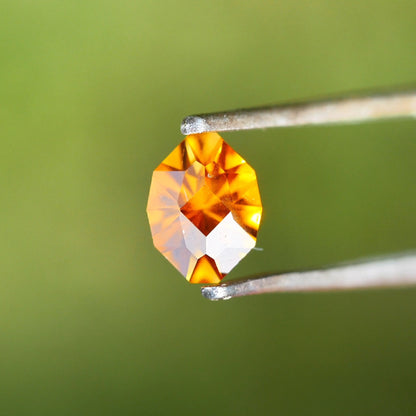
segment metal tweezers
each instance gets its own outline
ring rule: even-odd
[[[185,135],[214,131],[233,131],[297,126],[357,123],[387,119],[416,117],[416,90],[384,92],[344,96],[330,99],[308,101],[292,104],[271,106],[188,116],[184,119],[181,126],[181,132]],[[406,286],[416,284],[416,252],[387,258],[375,259],[323,269],[279,274],[241,280],[236,280],[221,284],[201,287],[202,295],[211,300],[224,300],[243,296],[279,292],[299,292],[330,291],[352,289]]]

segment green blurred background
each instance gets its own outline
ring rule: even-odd
[[[413,0],[185,1],[0,0],[0,415],[272,415],[414,415],[416,411],[416,289],[304,295],[270,295],[213,303],[201,298],[198,286],[189,285],[153,247],[145,210],[152,171],[180,141],[179,124],[184,115],[327,95],[346,91],[410,84],[416,80],[416,4]],[[227,133],[223,137],[257,169],[264,205],[264,218],[257,245],[265,250],[251,252],[227,278],[236,278],[260,272],[317,267],[346,260],[416,248],[416,121],[396,121],[360,125]]]

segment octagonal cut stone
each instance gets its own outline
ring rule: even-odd
[[[147,210],[154,246],[192,283],[218,283],[255,245],[262,212],[262,208],[255,171],[216,133],[205,133],[187,136],[157,168],[153,173]]]

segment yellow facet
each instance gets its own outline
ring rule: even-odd
[[[215,262],[213,259],[206,255],[199,258],[195,266],[189,279],[190,283],[218,283],[221,281],[222,277],[221,273],[219,272]]]
[[[217,283],[254,247],[262,213],[262,206],[255,171],[216,133],[188,135],[156,169],[153,174],[147,209],[154,245],[191,283]]]

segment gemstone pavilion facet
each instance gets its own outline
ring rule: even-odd
[[[147,209],[154,245],[191,283],[218,283],[254,247],[262,213],[262,208],[255,171],[216,133],[205,133],[187,136],[155,170],[152,179]]]

